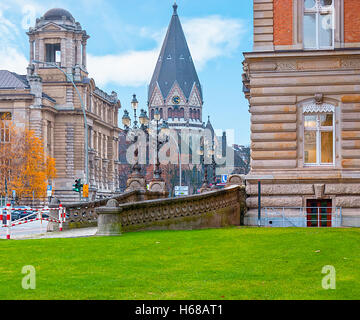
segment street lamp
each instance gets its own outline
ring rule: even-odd
[[[133,94],[133,98],[131,102],[131,105],[134,111],[134,129],[138,128],[137,127],[137,118],[136,111],[138,107],[138,103],[139,104],[137,99],[136,98],[136,94]]]
[[[139,103],[137,99],[135,93],[131,102],[131,106],[134,111],[134,116],[135,120],[134,120],[132,129],[134,134],[129,135],[130,139],[132,143],[137,143],[138,137],[135,131],[139,129],[138,126],[136,111],[138,108]],[[134,152],[135,162],[131,167],[131,176],[136,177],[141,177],[141,166],[139,165],[138,158],[139,151],[137,147]],[[145,110],[141,108],[141,114],[140,112],[139,120],[141,125],[140,130],[144,131],[147,135],[148,129],[149,119]],[[124,114],[122,118],[122,122],[124,126],[125,132],[128,133],[130,129],[131,123],[131,119],[127,110],[124,110]]]
[[[89,168],[88,137],[88,126],[86,112],[84,104],[80,93],[72,78],[63,70],[55,63],[49,62],[44,62],[36,60],[31,61],[35,64],[40,64],[53,66],[59,70],[65,75],[67,80],[71,82],[77,93],[80,101],[83,114],[84,118],[85,136],[85,164],[86,180],[86,184],[89,185]]]
[[[204,189],[208,189],[208,184],[209,186],[208,179],[208,166],[209,165],[205,164],[205,156],[204,147],[202,146],[201,145],[199,151],[198,149],[198,153],[202,159],[202,165],[204,169],[204,178],[202,188]]]
[[[126,132],[127,131],[128,131],[131,124],[131,120],[129,116],[129,114],[127,110],[124,110],[124,114],[122,118],[122,122],[124,126]]]
[[[150,120],[149,119],[145,110],[143,109],[141,109],[141,113],[140,114],[139,119],[141,126],[140,128],[144,131],[146,131]]]
[[[160,113],[158,109],[159,108],[157,108],[154,114],[154,118],[156,122],[156,162],[154,171],[154,175],[153,180],[160,181],[162,181],[161,174],[162,172],[160,167],[159,156],[159,148],[160,150],[159,141],[159,129]]]

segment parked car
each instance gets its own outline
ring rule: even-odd
[[[50,216],[50,211],[48,210],[44,210],[46,211],[42,211],[42,218],[45,219],[49,219],[50,218],[49,214]]]
[[[17,211],[12,211],[11,214],[11,220],[13,221],[17,220],[21,218],[20,215],[21,214]],[[6,224],[6,216],[5,211],[7,207],[3,206],[5,207],[0,207],[0,211],[1,209],[3,212],[3,224]]]
[[[12,211],[12,215],[17,219],[13,219],[13,217],[12,218],[12,220],[16,220],[24,218],[26,219],[26,217],[33,213],[31,210],[31,208],[27,206],[14,206],[15,211]]]

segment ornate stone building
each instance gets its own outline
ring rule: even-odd
[[[247,178],[247,204],[250,209],[244,221],[248,224],[256,224],[257,216],[257,181],[262,180],[262,207],[329,207],[340,207],[344,226],[360,226],[360,51],[360,2],[356,0],[254,0],[254,51],[245,53],[243,81],[245,97],[249,100],[251,117],[251,171]]]
[[[56,159],[57,177],[53,182],[54,195],[65,201],[78,200],[78,194],[71,190],[75,179],[81,178],[84,184],[86,180],[85,165],[85,130],[84,117],[79,97],[72,83],[68,78],[73,79],[82,98],[87,118],[88,129],[90,197],[93,198],[114,193],[118,187],[118,138],[120,130],[118,126],[118,111],[121,106],[116,93],[108,94],[96,87],[95,81],[88,76],[86,56],[86,47],[89,37],[86,32],[67,10],[60,9],[52,9],[45,13],[28,32],[30,47],[30,59],[27,75],[23,76],[7,71],[0,71],[0,112],[9,112],[18,127],[26,127],[35,131],[37,135],[43,139],[46,153]],[[65,72],[67,76],[51,64],[33,63],[33,60],[55,64]]]

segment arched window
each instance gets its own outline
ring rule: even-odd
[[[303,106],[304,122],[304,165],[330,165],[334,164],[335,154],[335,138],[334,134],[335,116],[335,106],[325,103],[319,104],[314,103]]]
[[[163,119],[163,110],[164,109],[160,108],[160,118]]]
[[[154,118],[154,109],[152,109],[151,112],[151,120],[155,119]]]
[[[181,108],[180,111],[180,117],[183,118],[184,118],[184,108]]]
[[[190,113],[189,111],[190,117],[190,119],[193,119],[193,111],[190,107]]]
[[[168,110],[168,119],[172,118],[173,117],[172,110],[170,107]]]
[[[197,119],[200,120],[200,109],[198,109],[197,112]]]

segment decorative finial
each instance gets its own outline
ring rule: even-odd
[[[173,7],[174,11],[174,15],[177,15],[177,10],[178,6],[175,0]]]

